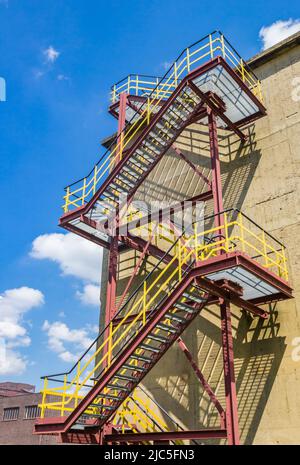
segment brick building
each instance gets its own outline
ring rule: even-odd
[[[32,434],[34,422],[39,415],[39,409],[38,405],[41,401],[41,394],[35,392],[35,386],[29,384],[8,382],[4,382],[0,384],[0,444],[5,445],[13,445],[30,444],[34,445],[41,444],[51,444],[57,442],[50,436],[45,437],[37,436]]]

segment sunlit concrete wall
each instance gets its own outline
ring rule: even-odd
[[[300,353],[296,345],[300,340],[300,285],[299,281],[300,271],[299,203],[300,195],[300,92],[299,88],[300,74],[300,49],[299,38],[276,47],[259,59],[252,60],[252,66],[262,82],[264,97],[268,115],[247,128],[249,141],[242,147],[234,136],[220,134],[220,148],[224,203],[226,207],[238,207],[285,244],[288,250],[290,278],[295,298],[269,307],[271,317],[263,322],[253,318],[233,307],[235,366],[238,396],[239,420],[242,442],[249,444],[296,444],[300,442],[300,359]],[[143,384],[152,396],[157,401],[185,427],[195,429],[205,426],[218,426],[218,419],[215,411],[179,348],[175,344],[147,376]],[[203,181],[171,149],[163,158],[138,191],[136,198],[148,201],[152,199],[173,203],[193,196],[206,189]],[[202,311],[182,337],[224,406],[219,310],[216,306]],[[186,129],[176,143],[189,158],[209,175],[209,161],[207,129],[200,125],[192,125]],[[120,297],[133,270],[139,255],[132,251],[121,254],[118,275],[118,296]],[[152,258],[144,262],[140,273],[133,283],[132,291],[150,269]],[[105,262],[102,284],[102,309],[105,303]],[[206,214],[211,213],[211,202],[206,205]],[[166,416],[165,421],[173,428]]]

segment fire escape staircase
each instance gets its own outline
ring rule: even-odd
[[[231,220],[227,222],[227,212],[220,212],[208,221],[209,226],[206,232],[186,231],[173,242],[168,250],[158,250],[159,261],[69,372],[44,377],[42,416],[35,424],[35,433],[63,435],[84,432],[100,434],[112,420],[124,402],[129,399],[135,389],[207,304],[229,301],[259,317],[266,318],[267,314],[256,305],[277,298],[290,298],[291,290],[287,283],[287,268],[283,245],[277,250],[266,242],[267,233],[256,225],[260,232],[245,238],[249,231],[241,222],[248,218],[235,211]],[[101,232],[104,246],[109,246],[116,217],[121,217],[122,208],[128,204],[142,183],[187,125],[199,121],[207,123],[207,116],[213,111],[220,128],[233,130],[240,138],[245,139],[240,127],[264,114],[265,108],[245,83],[246,68],[240,58],[233,71],[226,60],[226,45],[224,38],[214,39],[210,35],[208,45],[209,60],[192,69],[197,60],[192,58],[203,46],[193,52],[188,48],[184,59],[174,63],[175,71],[160,81],[146,97],[136,96],[136,111],[119,134],[110,150],[89,175],[66,189],[64,212],[59,224],[67,229],[91,239],[97,228]],[[226,438],[226,423],[220,411],[220,426],[213,431],[214,437]],[[254,235],[259,246],[252,246],[252,256],[246,255]],[[221,56],[214,56],[214,40],[219,41],[216,50],[222,50]],[[45,416],[48,410],[56,411],[60,416]],[[246,283],[246,296],[238,282]],[[186,64],[180,76],[178,71],[182,62]],[[49,383],[57,383],[58,387],[49,387]],[[275,239],[268,235],[269,239],[278,245]],[[255,287],[255,296],[250,287]],[[255,263],[262,259],[264,264]],[[241,245],[242,253],[237,250]]]

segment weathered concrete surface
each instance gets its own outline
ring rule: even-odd
[[[264,322],[253,320],[238,309],[233,310],[235,365],[237,382],[239,417],[242,442],[250,444],[300,444],[300,362],[294,357],[296,338],[300,336],[300,247],[299,230],[300,210],[299,206],[300,190],[300,92],[296,92],[295,78],[300,78],[300,45],[294,41],[294,46],[284,48],[283,54],[276,52],[261,64],[255,71],[262,80],[263,92],[268,115],[247,129],[250,136],[248,143],[242,148],[234,136],[220,135],[221,166],[225,207],[238,207],[285,244],[288,250],[291,283],[294,289],[295,299],[273,305],[270,319]],[[178,347],[174,345],[145,379],[144,385],[158,402],[185,426],[193,429],[206,425],[218,425],[215,412]],[[171,150],[162,160],[137,193],[137,198],[148,201],[152,199],[171,202],[190,197],[206,189],[203,181]],[[219,312],[218,308],[210,308],[201,314],[184,334],[183,338],[202,368],[203,372],[223,403],[222,356],[220,345]],[[193,125],[186,130],[176,143],[196,165],[209,170],[207,131],[203,126]],[[137,253],[131,252],[122,254],[118,295],[122,293],[134,267]],[[132,290],[145,274],[146,264],[133,285]],[[105,302],[105,290],[102,286],[102,302]],[[211,201],[207,206],[206,213],[211,212]]]

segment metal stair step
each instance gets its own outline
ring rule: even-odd
[[[129,165],[124,165],[122,168],[124,175],[128,173],[131,176],[135,178],[135,180],[138,180],[141,173],[137,171]],[[129,162],[130,164],[130,159]]]
[[[107,191],[113,195],[115,195],[117,199],[118,197],[119,199],[119,195],[117,195],[113,192],[116,191],[121,195],[124,193],[128,194],[126,193],[130,192],[125,189],[122,190],[122,189],[119,185],[118,188],[114,187],[113,188],[111,184],[110,186],[107,187],[106,190]]]
[[[135,170],[139,175],[140,176],[141,176],[147,171],[147,167],[145,166],[138,160],[135,157],[131,157],[129,161],[131,170],[132,169],[136,169],[134,168],[137,167],[143,172],[137,172],[139,171]]]
[[[97,413],[92,414],[84,413],[84,416],[90,418],[106,418],[107,414],[95,414]],[[83,424],[85,423],[80,423]]]
[[[146,350],[151,351],[155,353],[159,353],[160,351],[160,349],[156,347],[151,346],[147,344],[142,344],[138,347],[144,350]]]
[[[120,175],[119,173],[117,178],[116,176],[116,181],[121,182],[125,185],[129,192],[134,186],[134,184],[129,180],[125,180],[125,178],[120,176]],[[119,183],[118,185],[120,185]]]
[[[170,117],[168,116],[170,115],[167,114],[172,113],[173,117],[175,116],[177,120],[180,120],[183,124],[185,121],[175,110],[170,107],[169,107],[168,111],[165,113],[161,119],[161,120],[165,120],[168,121]],[[179,126],[180,128],[180,125]]]
[[[168,338],[167,338],[160,336],[155,335],[150,333],[150,334],[146,335],[148,336],[146,337],[156,341],[163,343],[164,343],[168,342]]]
[[[158,154],[160,153],[160,149],[159,147],[160,145],[162,149],[164,147],[163,145],[156,141],[155,137],[148,136],[148,137],[144,142],[144,144],[145,146],[150,148],[154,153]]]
[[[151,363],[152,361],[153,360],[149,358],[142,355],[134,354],[133,354],[129,357],[134,359],[140,361],[142,361],[146,363]]]
[[[183,293],[183,296],[198,303],[200,303],[204,302],[205,299],[202,298],[191,293]]]
[[[164,331],[165,331],[169,332],[173,334],[177,333],[177,332],[176,328],[175,328],[171,326],[167,326],[169,325],[159,323],[159,324],[156,325],[156,327]]]
[[[189,313],[195,313],[195,311],[198,311],[193,308],[183,303],[178,303],[174,304],[174,307],[179,308],[177,309],[183,310]]]
[[[130,370],[143,372],[146,371],[146,368],[138,366],[128,364],[124,364],[123,367],[123,368],[130,369]]]
[[[111,400],[122,400],[122,398],[117,396],[115,396],[108,394],[103,394],[99,395],[99,398],[103,398]]]
[[[101,199],[97,201],[95,205],[99,205],[99,207],[109,209],[107,210],[113,211],[115,209],[114,205],[112,205],[103,199]]]
[[[112,202],[115,202],[113,203],[118,204],[118,201],[117,201],[115,196],[113,194],[113,198],[111,192],[110,195],[107,191],[107,188],[106,191],[103,192],[102,195],[103,196]],[[111,207],[114,208],[114,206]]]
[[[107,386],[106,387],[110,389],[124,391],[129,392],[130,389],[127,387],[122,385],[114,384],[107,384]]]
[[[148,169],[149,167],[149,163],[146,159],[142,159],[143,157],[143,155],[137,152],[136,152],[134,156],[131,158],[137,161],[136,162],[141,164],[143,166]],[[140,158],[134,158],[138,156]]]
[[[129,191],[130,193],[130,188],[126,188],[115,182],[114,182],[110,184],[109,190],[112,189],[117,190],[117,191],[122,193],[122,191],[124,191],[128,193]],[[121,191],[119,190],[120,188],[121,190]]]
[[[103,405],[101,408],[104,410],[108,410],[112,411],[110,410],[115,410],[116,408],[116,406],[110,405]]]
[[[115,377],[122,380],[131,381],[137,381],[137,378],[133,376],[118,374],[118,373],[113,376]]]
[[[165,316],[170,319],[178,322],[181,323],[181,324],[186,322],[186,320],[185,319],[180,317],[175,314],[169,313],[168,312]]]
[[[155,161],[155,156],[153,156],[148,153],[147,154],[147,150],[145,147],[144,151],[143,151],[141,156],[147,161],[149,167],[149,164],[153,163],[154,159]]]
[[[116,407],[110,405],[100,404],[93,403],[88,406],[90,407],[94,407],[102,409],[107,409],[105,408],[112,409]]]

